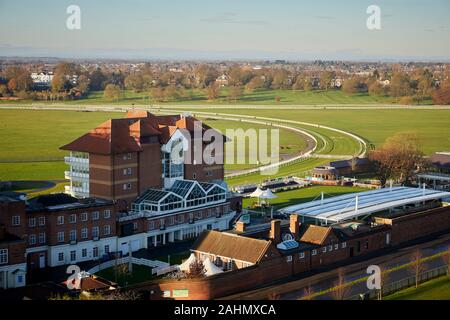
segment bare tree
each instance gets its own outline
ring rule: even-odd
[[[205,277],[206,270],[205,269],[203,262],[200,260],[196,259],[196,260],[192,262],[189,266],[189,278],[201,278]]]
[[[332,297],[336,300],[344,300],[348,293],[349,289],[350,288],[346,285],[345,278],[344,268],[339,268],[338,271],[338,277],[337,281],[336,281],[331,293]]]
[[[447,275],[450,275],[450,246],[449,246],[443,256],[444,263],[446,264],[447,268]]]
[[[312,297],[314,293],[314,291],[311,285],[309,284],[307,284],[309,285],[304,288],[304,293],[301,299],[304,300],[312,300]]]
[[[270,294],[269,292],[268,299],[269,300],[280,300],[280,296],[279,294],[275,292],[271,292]]]
[[[384,145],[369,153],[369,159],[371,160],[378,178],[384,186],[388,179],[394,179],[405,183],[409,182],[414,173],[417,168],[421,167],[424,160],[422,152],[420,151],[418,137],[413,133],[400,133],[387,139]]]
[[[415,286],[417,289],[420,281],[420,276],[424,269],[423,263],[422,260],[422,253],[420,249],[416,249],[418,250],[415,250],[411,257],[412,261],[410,265],[410,269],[414,276],[415,280]]]
[[[383,296],[383,291],[385,288],[389,281],[389,273],[387,269],[380,267],[380,277],[381,275],[380,284],[380,289],[378,295],[378,299],[381,300],[382,300]]]
[[[215,100],[219,98],[220,94],[220,87],[216,82],[212,82],[207,88],[208,101],[209,100]]]

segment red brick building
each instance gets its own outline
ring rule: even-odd
[[[214,155],[222,160],[212,164],[206,164],[201,157],[197,160],[198,154],[203,155],[204,148],[208,145],[203,140],[203,133],[210,128],[193,118],[181,115],[175,116],[156,116],[144,111],[130,111],[124,119],[110,119],[88,133],[61,148],[70,152],[70,156],[65,158],[66,163],[70,165],[70,170],[66,172],[66,177],[71,180],[71,185],[67,188],[67,192],[78,197],[95,197],[119,201],[124,200],[129,206],[134,199],[150,188],[158,189],[170,187],[176,179],[186,179],[206,182],[223,180],[224,173],[223,160],[223,153]],[[180,151],[185,161],[179,165],[171,164],[172,149],[181,145]],[[197,138],[195,130],[200,134]]]

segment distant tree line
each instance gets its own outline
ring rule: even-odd
[[[10,66],[1,73],[0,96],[26,98],[37,100],[61,100],[85,98],[90,92],[101,91],[106,99],[120,100],[126,90],[138,93],[154,103],[197,99],[196,94],[200,94],[211,101],[224,97],[231,103],[236,103],[245,94],[250,94],[258,90],[292,90],[296,91],[333,90],[341,90],[348,95],[357,94],[392,97],[397,103],[406,104],[422,103],[431,98],[434,104],[450,104],[450,80],[448,66],[443,74],[438,78],[426,68],[417,68],[412,71],[406,72],[399,66],[394,65],[387,71],[380,72],[376,70],[370,73],[356,74],[348,74],[341,71],[305,71],[280,67],[272,67],[254,69],[247,66],[236,65],[222,69],[213,64],[200,64],[190,68],[176,69],[157,67],[149,63],[134,71],[122,71],[119,66],[112,71],[103,66],[85,69],[75,63],[61,62],[54,67],[52,83],[49,88],[35,88],[29,72],[24,66]],[[226,78],[223,82],[218,80],[222,75]]]

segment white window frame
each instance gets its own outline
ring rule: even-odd
[[[46,224],[46,217],[44,216],[40,217],[38,219],[38,225],[41,226],[45,226]]]
[[[69,223],[72,224],[76,223],[77,222],[77,218],[76,214],[70,214],[69,217]]]
[[[339,244],[335,244],[334,246],[334,250],[338,250],[339,248]]]
[[[88,239],[88,228],[82,228],[80,232],[81,239],[83,240]]]
[[[11,219],[11,225],[14,226],[20,226],[21,222],[20,216],[16,215],[14,216],[12,216]]]
[[[65,235],[63,231],[61,231],[57,233],[57,242],[59,243],[63,243],[64,241]]]
[[[64,216],[58,216],[57,219],[57,225],[63,225],[64,223]]]
[[[341,244],[341,248],[346,248],[347,245],[346,242],[344,242]]]
[[[9,263],[8,262],[8,249],[0,249],[0,265],[5,264]]]
[[[95,258],[99,257],[99,247],[95,246],[94,248],[93,246],[92,253],[93,257]]]
[[[37,239],[35,234],[31,234],[29,237],[29,245],[35,245],[37,243]]]
[[[300,259],[304,259],[305,257],[305,253],[304,252],[300,252],[299,257]]]
[[[111,226],[109,225],[104,225],[103,228],[103,235],[106,236],[107,236],[111,235]]]
[[[70,230],[69,233],[69,241],[77,241],[77,231],[76,229],[74,230]]]
[[[58,255],[58,262],[64,262],[64,252],[59,252]]]
[[[87,212],[83,212],[82,214],[81,212],[81,221],[83,222],[87,222],[88,220],[88,214]]]
[[[286,261],[288,262],[292,262],[292,255],[288,255],[290,256],[287,256]]]
[[[70,260],[71,262],[75,262],[77,259],[77,254],[76,250],[72,250],[71,252],[70,250]],[[73,256],[74,254],[74,258]]]
[[[82,258],[86,258],[87,256],[87,248],[83,248],[81,251],[81,254]]]
[[[323,246],[325,247],[322,247],[322,252],[325,253],[327,252],[327,246]]]
[[[99,211],[93,211],[92,214],[92,221],[96,221],[99,220],[100,215]]]
[[[105,209],[104,212],[104,219],[108,219],[111,218],[111,210],[109,209]]]
[[[36,218],[32,217],[34,218],[30,218],[29,220],[29,224],[28,224],[30,228],[36,227]]]
[[[313,249],[311,254],[312,256],[316,256],[317,254],[317,249]]]
[[[39,244],[45,244],[46,242],[46,234],[45,232],[41,232],[40,234],[39,232]]]
[[[92,230],[92,237],[95,238],[95,237],[99,238],[100,236],[99,227],[97,226],[95,227],[93,227]]]

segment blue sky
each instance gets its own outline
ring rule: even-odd
[[[316,0],[312,1],[292,0],[104,0],[0,0],[0,55],[36,56],[128,58],[227,59],[292,59],[297,60],[330,59],[450,59],[450,0]],[[382,29],[378,31],[371,31],[366,28],[366,8],[373,3],[381,7]],[[67,30],[66,25],[66,9],[71,3],[81,7],[81,30]]]

